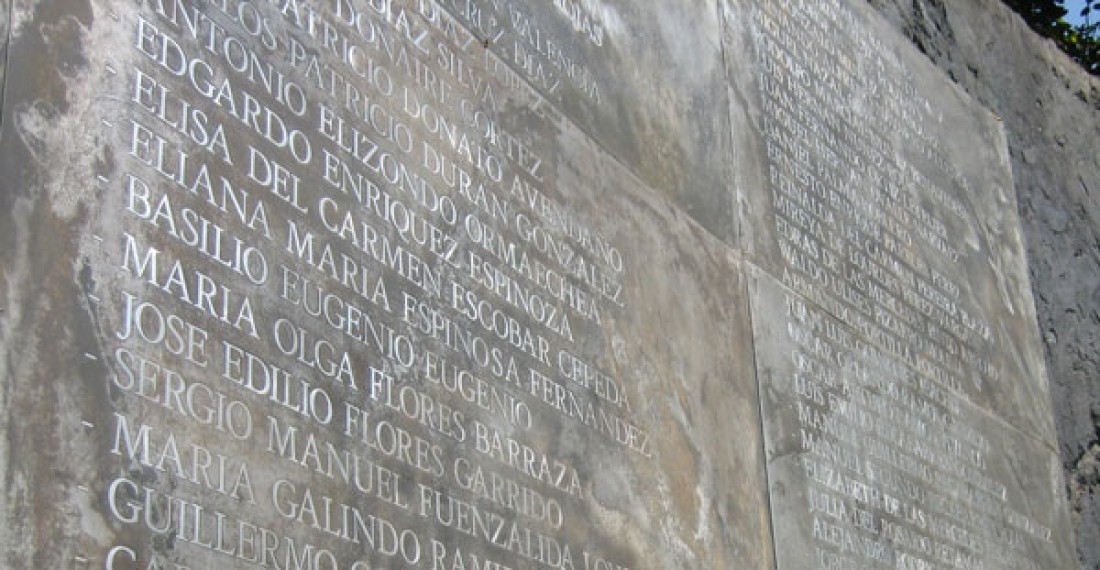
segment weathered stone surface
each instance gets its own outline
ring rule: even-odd
[[[1023,266],[1023,246],[1014,216],[1015,204],[999,123],[947,83],[909,46],[895,47],[875,39],[884,35],[885,25],[833,2],[818,10],[807,5],[766,3],[727,8],[731,32],[748,36],[756,61],[731,71],[754,129],[740,132],[745,148],[755,149],[763,167],[742,193],[747,227],[754,228],[748,251],[756,263],[852,326],[875,337],[874,342],[1035,436],[1053,442],[1049,403],[1032,322],[1034,314]],[[831,17],[842,21],[819,25]]]
[[[366,5],[339,3],[294,17],[267,4],[208,4],[47,4],[16,10],[12,75],[42,78],[10,91],[4,124],[5,220],[5,443],[5,555],[11,567],[63,567],[84,563],[109,567],[177,563],[192,567],[332,567],[470,567],[491,562],[514,568],[770,567],[771,561],[759,416],[741,266],[733,250],[628,171],[441,11],[418,12],[420,4]],[[476,84],[448,74],[459,58],[484,73]]]
[[[778,567],[931,567],[961,563],[1000,567],[1067,567],[1072,557],[1066,512],[1060,505],[1054,458],[1055,438],[1029,288],[1007,153],[999,121],[952,86],[910,46],[892,40],[889,26],[863,4],[843,2],[730,2],[724,3],[727,53],[743,54],[729,59],[736,148],[744,149],[739,161],[761,164],[737,181],[747,259],[762,271],[750,286],[776,542],[806,545],[777,553]]]
[[[0,43],[0,89],[5,83],[5,75],[7,63],[7,49],[10,30],[10,4],[4,4],[0,6],[0,31],[3,35],[2,43]]]
[[[839,564],[922,568],[967,565],[1066,568],[1072,549],[1056,466],[1054,437],[1000,125],[941,77],[861,4],[732,0],[682,3],[480,1],[112,2],[11,3],[12,40],[0,146],[1,214],[0,457],[5,565],[15,567],[585,568],[835,568]],[[799,168],[829,163],[811,184]]]
[[[771,320],[754,319],[754,337],[761,382],[771,503],[777,543],[808,546],[777,550],[779,568],[856,567],[929,567],[963,565],[997,568],[1062,568],[1072,559],[1073,541],[1066,509],[1061,500],[1061,477],[1056,454],[1049,445],[995,417],[881,352],[866,353],[859,346],[845,346],[845,325],[804,300],[771,277],[760,272],[750,285],[754,314],[775,315]]]
[[[1097,253],[1098,212],[1093,190],[1100,186],[1100,167],[1094,145],[1100,133],[1100,85],[1049,42],[1034,35],[1020,18],[996,1],[953,3],[930,0],[898,2],[875,0],[870,3],[924,51],[932,61],[965,90],[1004,120],[1029,268],[1049,376],[1061,453],[1077,527],[1080,564],[1085,568],[1100,568],[1100,495],[1097,491],[1096,464],[1100,418],[1100,364],[1096,357],[1100,323],[1094,315],[1100,306],[1094,287],[1100,280],[1100,258]]]

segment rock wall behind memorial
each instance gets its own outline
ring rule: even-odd
[[[11,567],[528,568],[1069,568],[1073,549],[1004,133],[996,118],[963,94],[862,4],[727,1],[679,3],[286,0],[89,2],[13,3],[3,122],[2,340],[5,557]]]

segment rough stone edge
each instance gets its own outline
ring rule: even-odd
[[[4,95],[6,94],[7,78],[6,74],[8,54],[8,47],[11,39],[12,27],[11,17],[13,0],[9,0],[5,2],[0,1],[0,33],[3,37],[0,41],[0,132],[2,132],[3,123]]]

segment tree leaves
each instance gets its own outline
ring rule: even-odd
[[[1100,0],[1087,0],[1080,14],[1086,21],[1079,25],[1073,25],[1066,20],[1067,11],[1064,6],[1064,0],[1004,0],[1007,5],[1021,15],[1031,28],[1038,33],[1055,41],[1058,46],[1091,73],[1100,76],[1100,38],[1097,37],[1100,26],[1100,22],[1092,22],[1090,18],[1094,10],[1100,8]]]

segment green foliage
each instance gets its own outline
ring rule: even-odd
[[[1100,0],[1087,0],[1081,13],[1084,23],[1075,26],[1066,20],[1067,11],[1064,6],[1064,0],[1005,0],[1006,4],[1020,14],[1034,31],[1054,40],[1060,48],[1081,64],[1086,70],[1095,75],[1100,75],[1100,38],[1098,34],[1100,21],[1092,22],[1092,16],[1100,16]]]

